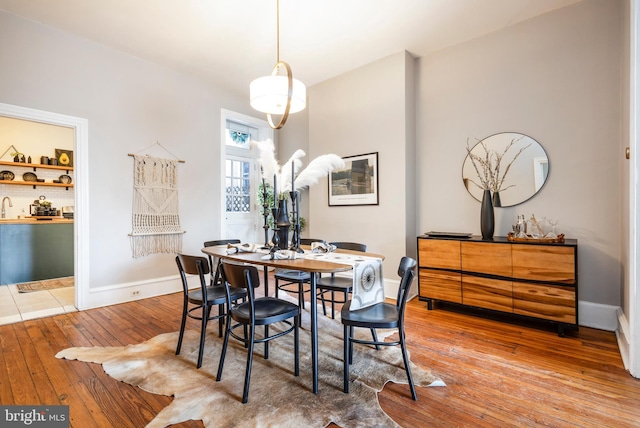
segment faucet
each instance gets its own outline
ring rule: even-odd
[[[9,202],[9,207],[13,207],[13,205],[11,199],[7,196],[5,196],[2,200],[1,214],[1,218],[6,218],[5,201],[8,200]]]

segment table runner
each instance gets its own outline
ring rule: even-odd
[[[356,310],[379,303],[384,302],[384,284],[382,272],[382,259],[378,258],[358,255],[338,253],[326,253],[322,254],[309,254],[304,257],[317,260],[324,260],[339,263],[348,264],[353,266],[353,277],[352,302],[350,306],[350,310]]]

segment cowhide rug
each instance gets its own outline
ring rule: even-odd
[[[152,393],[174,396],[173,402],[159,413],[147,426],[152,427],[163,427],[189,420],[202,420],[205,427],[326,427],[331,421],[342,427],[395,427],[399,426],[379,407],[377,395],[388,381],[408,384],[399,347],[382,347],[379,351],[364,345],[354,345],[354,360],[350,372],[350,394],[343,393],[343,331],[341,322],[318,314],[319,336],[319,394],[313,395],[312,390],[309,314],[308,310],[303,312],[302,328],[300,332],[300,377],[294,377],[293,333],[271,341],[268,361],[263,358],[264,346],[259,344],[255,347],[248,404],[241,404],[247,350],[231,337],[226,357],[222,380],[215,382],[222,342],[212,324],[206,339],[204,360],[201,369],[196,369],[199,335],[196,330],[186,330],[180,355],[175,355],[178,332],[162,334],[139,344],[117,347],[85,347],[69,348],[59,352],[55,357],[103,364],[104,371],[114,378]],[[417,386],[444,386],[443,382],[432,375],[429,371],[411,363],[413,379]],[[407,384],[407,399],[411,399]],[[362,334],[370,335],[367,329]]]

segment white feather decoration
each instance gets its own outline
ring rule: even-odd
[[[282,167],[280,173],[279,179],[282,184],[279,190],[282,193],[288,192],[292,190],[291,187],[292,163],[294,170],[294,175],[298,172],[302,165],[302,160],[300,159],[307,154],[302,150],[298,149]]]
[[[280,174],[280,168],[276,159],[275,158],[275,147],[273,142],[270,138],[266,140],[258,142],[254,141],[253,143],[259,149],[259,156],[258,160],[261,166],[262,174],[262,178],[264,178],[267,183],[273,184],[273,177]]]
[[[295,181],[295,185],[296,189],[300,189],[308,187],[316,183],[320,178],[325,176],[335,169],[341,169],[345,167],[345,163],[342,158],[334,154],[326,154],[317,157],[311,161],[305,169],[301,171]]]

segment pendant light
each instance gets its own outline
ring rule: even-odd
[[[279,0],[276,0],[277,6],[277,60],[271,75],[258,78],[252,81],[250,85],[250,104],[254,109],[267,114],[267,118],[269,125],[272,129],[279,129],[283,127],[290,113],[295,113],[303,110],[306,105],[306,88],[304,84],[298,80],[293,78],[290,66],[285,62],[280,60],[280,50],[279,43],[280,39],[279,28]],[[281,115],[280,121],[275,125],[271,115]],[[280,75],[281,71],[287,75]]]

